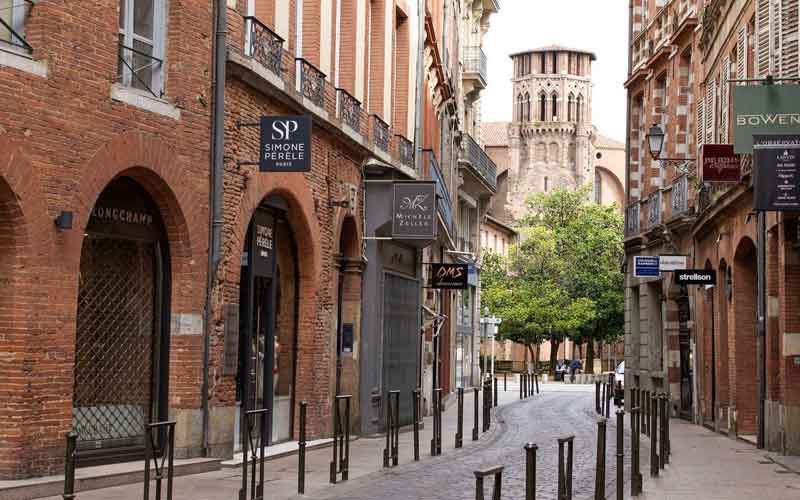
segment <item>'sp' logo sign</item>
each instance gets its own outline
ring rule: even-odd
[[[302,172],[311,170],[311,131],[312,123],[310,115],[301,115],[297,116],[266,116],[261,118],[261,124],[259,170],[263,172]]]

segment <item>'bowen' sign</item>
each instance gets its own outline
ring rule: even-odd
[[[303,172],[311,170],[311,132],[312,124],[310,115],[302,115],[298,116],[267,116],[261,117],[260,126],[259,172]]]
[[[437,214],[436,183],[425,181],[400,181],[393,184],[392,225],[392,237],[398,239],[414,239],[431,240],[436,238],[436,220]]]
[[[753,152],[753,135],[767,135],[778,134],[795,135],[800,134],[800,85],[759,85],[757,86],[733,86],[733,116],[735,152],[739,154],[749,154]]]

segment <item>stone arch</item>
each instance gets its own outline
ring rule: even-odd
[[[715,333],[717,342],[718,364],[717,394],[721,427],[728,429],[728,411],[730,404],[730,391],[729,352],[730,334],[728,326],[730,322],[730,300],[728,296],[728,288],[727,277],[730,269],[728,264],[724,258],[720,260],[718,268],[718,282],[715,292]]]
[[[158,208],[166,228],[172,276],[172,288],[171,309],[175,311],[203,311],[205,289],[199,285],[205,272],[205,260],[201,256],[207,234],[207,210],[199,204],[197,192],[187,181],[182,162],[175,153],[166,143],[154,136],[134,131],[119,135],[99,149],[84,169],[77,183],[74,201],[76,229],[70,232],[68,251],[73,272],[78,273],[83,237],[91,212],[97,199],[108,184],[117,177],[124,176],[132,178],[146,190]]]
[[[750,435],[755,433],[757,428],[757,416],[756,325],[756,306],[757,302],[756,289],[756,246],[750,237],[743,237],[736,247],[733,266],[733,317],[734,335],[729,346],[734,366],[733,379],[731,385],[733,401],[736,408],[736,427],[737,435]]]
[[[604,184],[608,184],[612,191],[614,199],[620,207],[622,206],[625,194],[623,185],[620,179],[609,169],[603,166],[595,166],[595,170],[600,173],[601,180]],[[603,192],[607,192],[604,185]]]

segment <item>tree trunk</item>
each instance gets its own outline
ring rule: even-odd
[[[558,350],[561,342],[555,337],[551,335],[550,340],[551,347],[550,356],[550,363],[549,370],[551,375],[555,378],[555,370],[556,362],[558,354]]]
[[[588,373],[594,373],[594,340],[590,339],[587,343],[587,355],[586,370],[584,370]]]
[[[536,346],[534,362],[534,366],[537,371],[538,371],[538,366],[540,359],[540,354],[541,344],[537,342]]]
[[[531,344],[526,344],[527,351],[530,355],[531,356],[527,359],[533,360],[537,357],[535,353]],[[526,371],[528,371],[531,363],[527,363],[525,367]],[[534,362],[534,366],[535,368],[535,364]]]
[[[583,351],[582,349],[583,345],[584,344],[581,343],[577,344],[578,354],[577,358],[579,359],[583,359]]]

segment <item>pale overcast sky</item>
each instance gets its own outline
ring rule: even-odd
[[[628,0],[500,0],[500,12],[490,18],[491,26],[483,41],[488,60],[488,88],[482,92],[482,117],[484,121],[506,121],[511,119],[512,107],[511,83],[512,63],[508,55],[515,52],[546,45],[557,44],[592,51],[598,56],[593,65],[593,122],[602,133],[623,142],[625,135],[625,91],[623,85],[627,71],[627,34]]]

